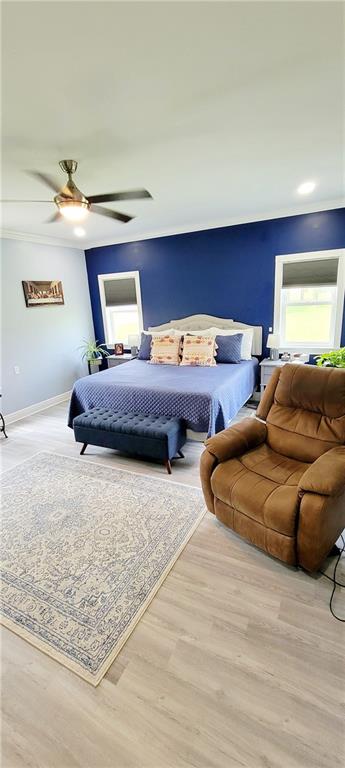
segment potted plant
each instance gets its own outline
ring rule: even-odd
[[[89,374],[97,371],[98,366],[100,366],[103,360],[103,358],[109,356],[108,351],[103,348],[103,346],[99,345],[98,341],[84,340],[83,345],[79,349],[83,351],[82,360],[86,360],[88,365]],[[96,369],[93,371],[90,369],[92,368]]]
[[[345,347],[338,350],[334,350],[327,353],[321,355],[316,358],[316,363],[318,366],[327,367],[345,368]]]

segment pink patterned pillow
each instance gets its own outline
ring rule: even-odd
[[[181,336],[171,336],[168,335],[164,336],[152,337],[151,350],[151,358],[149,362],[152,364],[162,364],[179,365],[180,361],[181,345]]]
[[[188,336],[184,336],[183,353],[181,365],[196,366],[215,366],[216,364],[215,358],[217,346],[216,341],[214,336]]]

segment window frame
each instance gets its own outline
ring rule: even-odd
[[[334,326],[333,343],[328,345],[308,342],[299,342],[288,344],[281,343],[279,351],[283,352],[285,351],[290,352],[293,350],[313,354],[319,354],[340,347],[344,307],[345,279],[345,249],[328,250],[290,254],[281,254],[276,256],[275,265],[274,306],[274,328],[275,332],[281,335],[281,313],[284,302],[282,300],[283,264],[295,261],[314,261],[318,259],[335,258],[339,259],[337,281],[337,295],[334,322]]]
[[[123,279],[134,278],[135,282],[136,298],[136,302],[138,310],[139,326],[139,335],[143,329],[143,319],[141,293],[140,280],[140,276],[139,271],[130,271],[128,272],[123,272],[103,274],[99,274],[98,277],[99,292],[101,305],[103,325],[104,335],[104,342],[107,347],[111,348],[113,344],[112,340],[110,340],[111,334],[111,329],[109,328],[105,295],[105,282],[114,279]]]

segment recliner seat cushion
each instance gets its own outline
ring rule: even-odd
[[[285,456],[275,452],[265,442],[263,444],[241,456],[241,461],[245,467],[279,484],[294,485],[298,485],[299,481],[309,465],[309,463],[299,461]]]
[[[296,530],[296,519],[299,507],[298,482],[310,464],[290,459],[271,450],[266,443],[239,457],[225,461],[218,465],[212,474],[211,483],[212,490],[216,498],[251,519],[271,529],[288,536],[295,536]]]

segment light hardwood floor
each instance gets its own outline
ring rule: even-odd
[[[9,768],[335,768],[345,765],[343,721],[345,684],[344,653],[344,626],[333,619],[328,610],[330,586],[325,580],[284,566],[251,547],[207,514],[97,690],[9,631],[2,631],[2,767]],[[1,439],[4,470],[43,450],[79,456],[72,432],[66,426],[66,403],[8,426],[9,440]],[[91,448],[87,460],[169,478],[161,466],[133,460],[102,449]],[[203,446],[188,442],[185,461],[176,461],[171,480],[198,485],[198,461]]]

